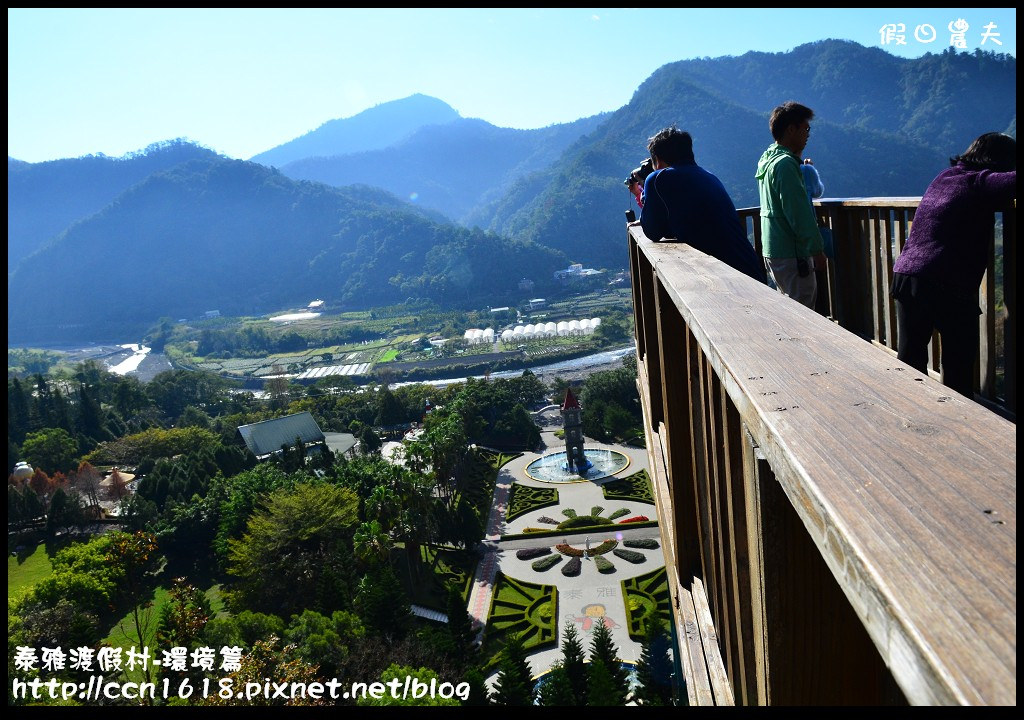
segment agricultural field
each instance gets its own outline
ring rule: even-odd
[[[167,354],[179,367],[207,371],[230,377],[258,379],[282,374],[311,377],[314,370],[317,377],[329,374],[365,376],[392,363],[431,363],[446,357],[465,364],[465,359],[500,352],[525,360],[526,364],[537,364],[600,351],[622,341],[608,332],[501,342],[465,343],[464,334],[467,329],[492,327],[496,335],[516,324],[603,317],[612,321],[608,329],[623,336],[631,319],[631,295],[628,287],[579,295],[516,315],[514,310],[497,317],[488,311],[444,311],[431,306],[417,307],[395,306],[364,311],[336,313],[280,322],[265,318],[220,319],[177,330],[167,346]],[[289,348],[280,352],[260,352],[261,346],[269,349],[284,345]]]

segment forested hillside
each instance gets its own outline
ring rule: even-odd
[[[9,339],[123,337],[146,330],[159,316],[192,318],[214,309],[232,315],[266,313],[285,307],[304,306],[313,297],[328,297],[360,308],[400,302],[411,295],[456,304],[475,299],[507,300],[521,278],[508,268],[544,268],[547,278],[565,259],[549,249],[439,222],[379,190],[366,187],[338,189],[315,183],[297,182],[255,163],[221,159],[192,162],[153,176],[124,194],[104,211],[72,227],[57,240],[22,263],[9,283]],[[58,279],[43,293],[12,292],[44,276]]]
[[[8,166],[8,269],[9,274],[21,259],[33,252],[72,224],[101,210],[127,189],[155,172],[165,170],[188,160],[215,157],[214,151],[181,140],[154,144],[142,151],[118,158],[100,155],[38,163],[26,163],[9,157]]]

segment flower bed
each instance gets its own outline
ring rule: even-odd
[[[561,556],[553,554],[535,561],[530,565],[535,571],[544,572],[561,561]]]
[[[658,549],[660,546],[657,540],[651,539],[638,539],[634,540],[627,540],[623,541],[623,545],[627,548],[654,549]]]
[[[637,564],[644,562],[646,559],[645,555],[631,550],[617,548],[613,550],[613,554],[618,557],[632,563]]]
[[[561,571],[564,576],[571,577],[579,576],[581,569],[581,561],[579,557],[573,557],[562,567]]]
[[[595,565],[600,573],[607,574],[615,572],[615,565],[603,556],[597,556],[595,559]]]
[[[584,552],[583,550],[564,543],[560,543],[554,547],[560,554],[570,557],[582,557]]]
[[[625,515],[628,515],[630,511],[628,508],[621,508],[608,515],[609,519],[614,520]]]
[[[648,522],[649,518],[647,516],[639,515],[638,516],[634,516],[621,521],[619,524],[623,524],[637,522]]]
[[[556,520],[547,516],[541,516],[537,521],[541,523],[553,525],[556,525],[560,522]]]
[[[517,550],[516,557],[520,560],[529,560],[552,554],[550,548],[530,548]]]

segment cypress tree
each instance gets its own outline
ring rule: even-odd
[[[577,706],[585,706],[587,702],[587,679],[584,650],[574,623],[570,620],[565,626],[562,648],[562,665],[568,677]]]
[[[502,659],[499,665],[500,669],[494,687],[493,700],[495,704],[507,706],[533,706],[535,698],[534,688],[530,670],[526,657],[526,652],[521,637],[517,634],[510,634],[507,638]]]
[[[637,667],[637,676],[638,686],[635,695],[638,704],[650,706],[665,706],[671,704],[672,689],[671,685],[672,663],[669,655],[670,641],[662,621],[657,618],[651,618],[646,624],[641,654]]]
[[[474,637],[472,622],[467,609],[467,604],[464,600],[457,584],[451,583],[448,587],[447,607],[448,621],[448,630],[462,660],[466,659],[472,654]]]
[[[478,669],[471,669],[464,674],[463,681],[469,684],[469,690],[466,700],[462,701],[464,706],[488,706],[491,702],[491,697],[486,685],[485,679],[483,673]]]
[[[597,659],[592,659],[588,668],[588,706],[610,707],[625,706],[626,696],[619,686],[616,680],[604,661]]]
[[[538,704],[542,706],[557,707],[573,706],[578,705],[566,669],[559,661],[551,669],[540,688],[538,698]]]
[[[617,696],[621,696],[623,700],[620,704],[624,704],[629,689],[628,672],[622,668],[618,649],[614,642],[609,629],[603,622],[598,622],[593,633],[590,651],[591,666],[596,662],[603,663],[611,677]],[[592,683],[588,687],[593,687]]]

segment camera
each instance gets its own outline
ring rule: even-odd
[[[653,162],[650,158],[646,158],[639,167],[635,168],[623,182],[628,187],[633,181],[637,182],[642,186],[646,179],[654,170]]]

